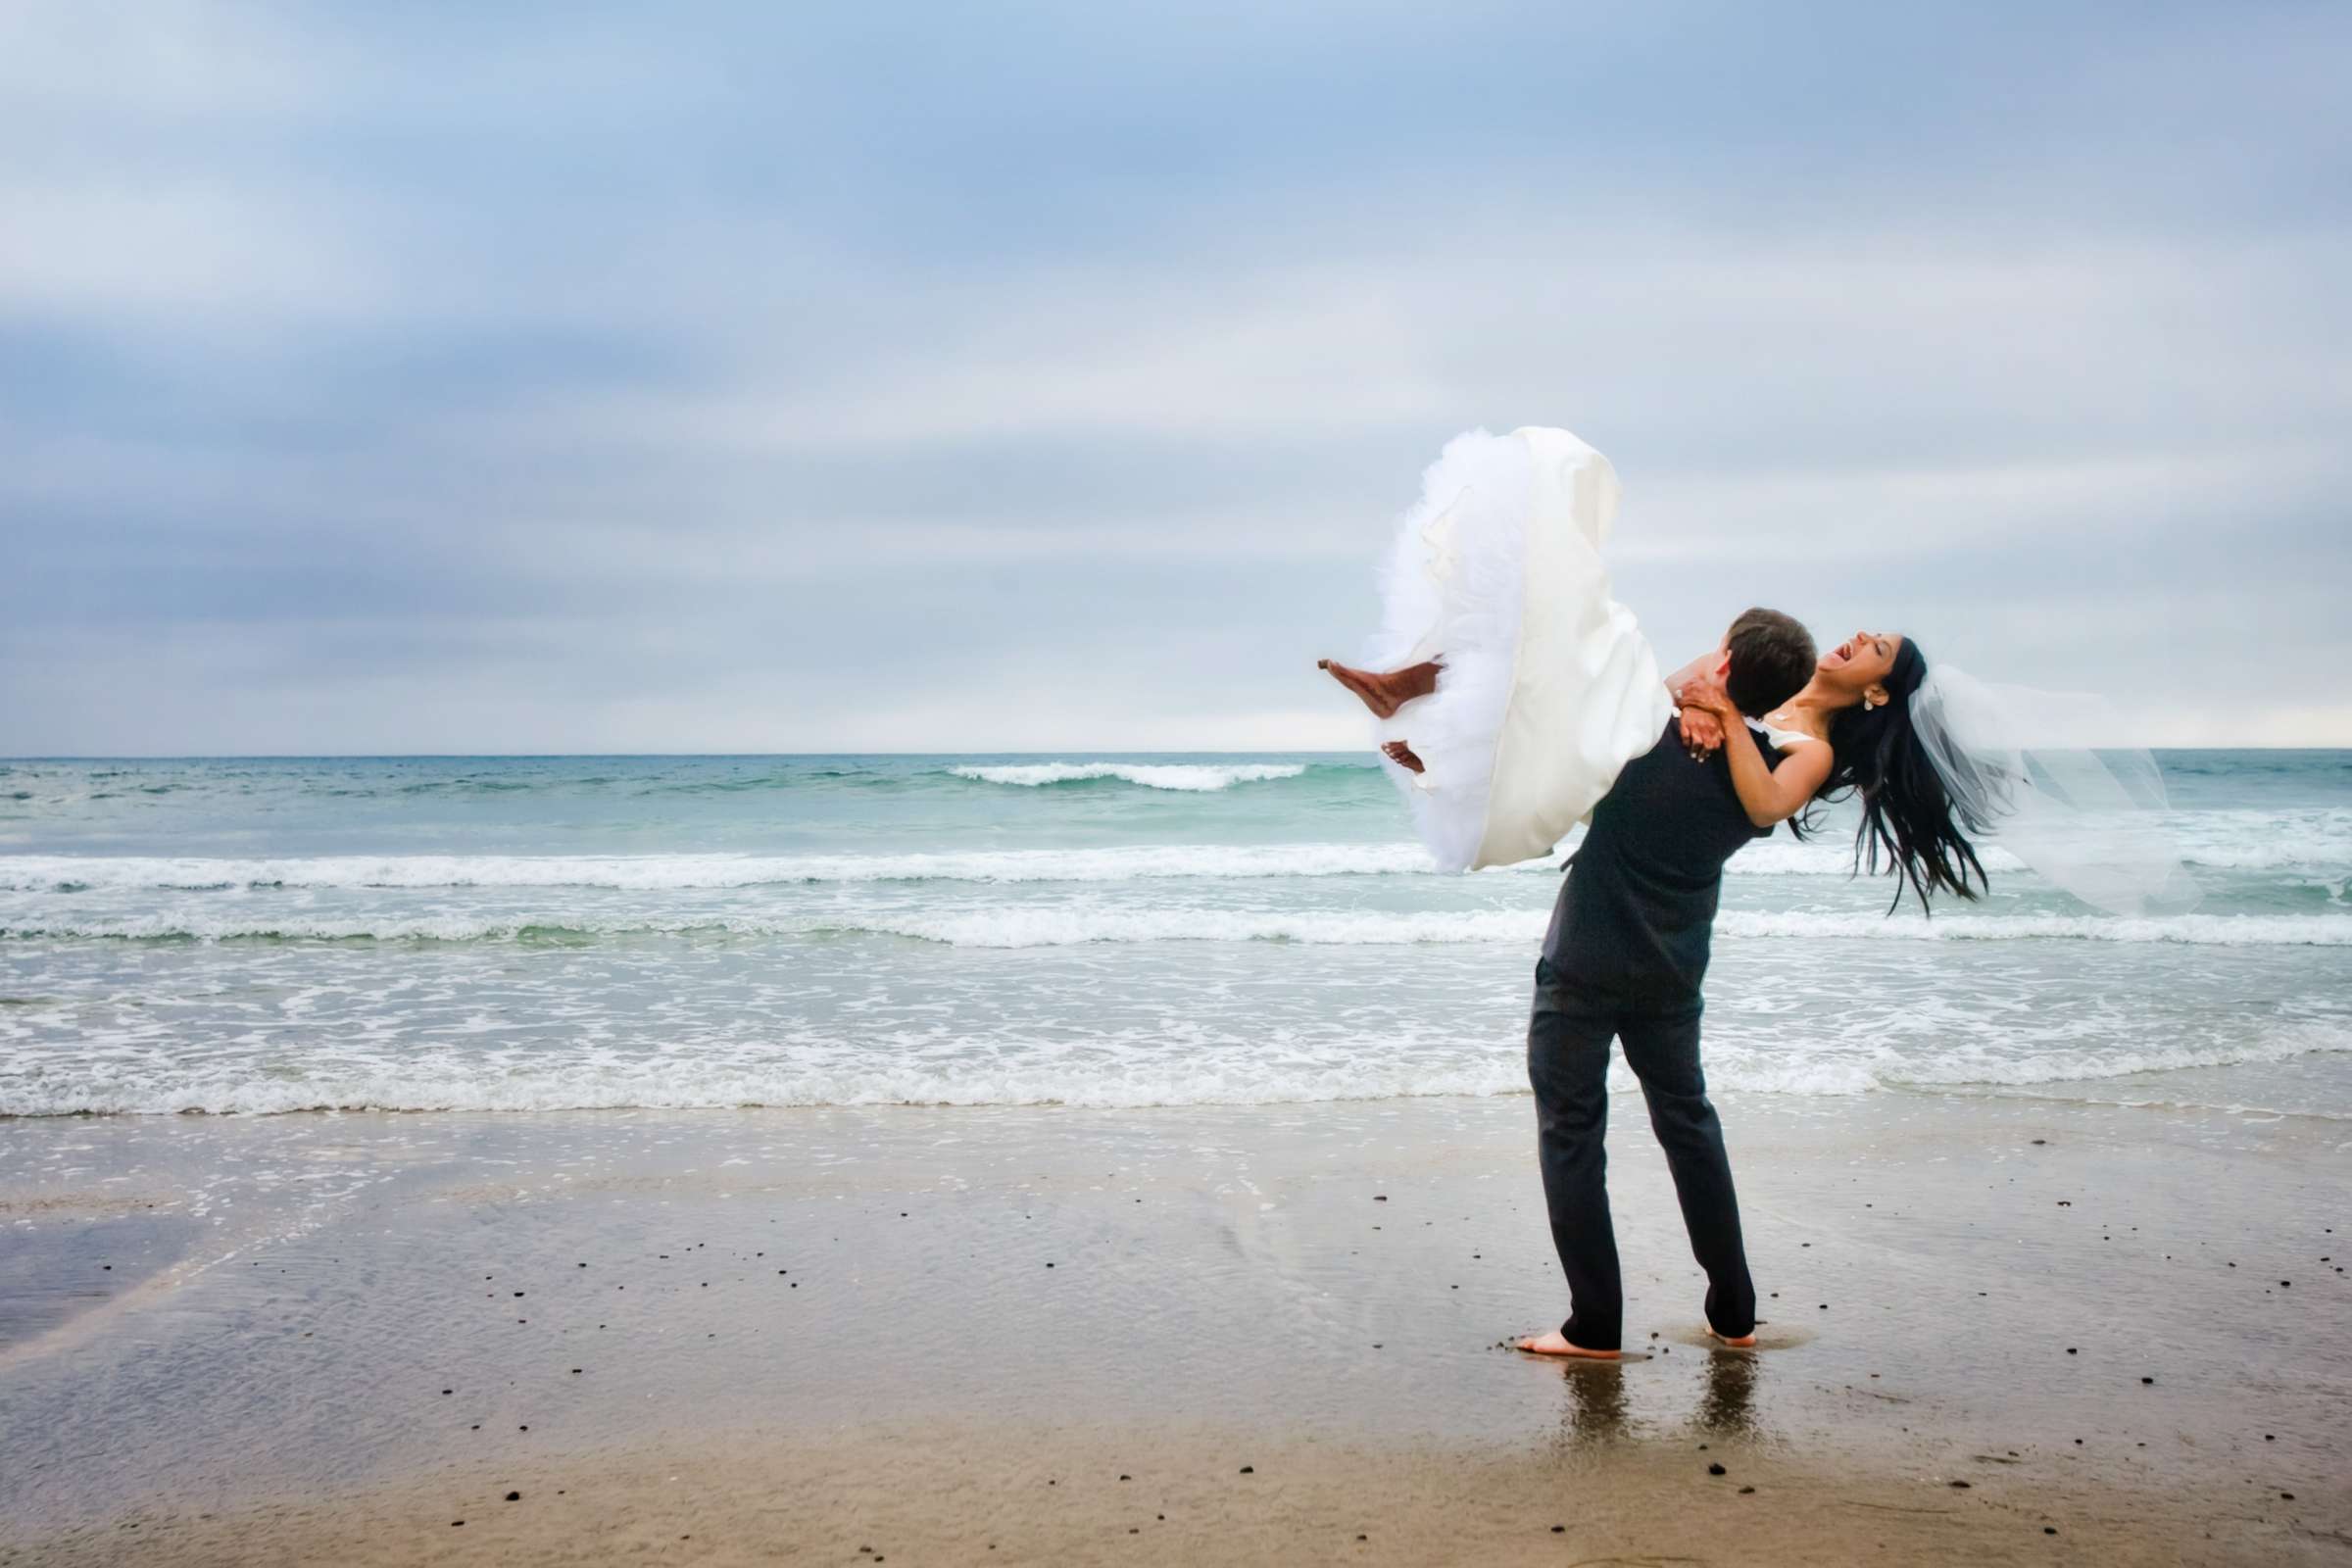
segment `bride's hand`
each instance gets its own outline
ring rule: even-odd
[[[1697,707],[1684,706],[1678,716],[1681,737],[1686,749],[1694,760],[1704,760],[1722,745],[1724,737],[1722,722],[1715,714]]]
[[[1723,744],[1726,725],[1744,721],[1721,685],[1706,681],[1692,681],[1674,693],[1680,711],[1681,736],[1694,759],[1703,760]]]

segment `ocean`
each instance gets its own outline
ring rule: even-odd
[[[1458,877],[1432,873],[1396,794],[1367,756],[1064,756],[72,760],[0,762],[0,1115],[776,1105],[1267,1103],[1521,1092],[1529,974],[1560,874],[1552,860]],[[1850,818],[1802,843],[1782,831],[1732,861],[1708,990],[1706,1066],[1717,1089],[1817,1097],[1962,1091],[2352,1117],[2352,751],[2160,753],[2199,907],[2177,917],[2121,920],[2080,906],[1994,852],[1988,901],[1890,915],[1887,881],[1850,878]]]

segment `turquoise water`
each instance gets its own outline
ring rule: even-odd
[[[890,1102],[1238,1102],[1518,1091],[1527,976],[1558,876],[1549,862],[1457,878],[1430,873],[1394,790],[1366,758],[1328,755],[26,760],[0,764],[0,1113]],[[1886,916],[1887,886],[1848,879],[1845,832],[1759,843],[1733,861],[1709,1000],[1709,1069],[1718,1087],[1826,1096],[1950,1086],[2352,1112],[2352,752],[2163,753],[2179,840],[2204,898],[2191,914],[2125,921],[2085,908],[1996,855],[1993,898],[1936,917]]]

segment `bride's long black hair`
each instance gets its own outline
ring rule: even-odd
[[[1952,800],[1912,723],[1912,701],[1927,673],[1927,662],[1912,639],[1904,637],[1885,683],[1890,701],[1875,708],[1860,705],[1839,711],[1832,721],[1829,738],[1835,756],[1831,772],[1814,797],[1819,801],[1856,794],[1861,815],[1855,838],[1855,867],[1876,875],[1883,865],[1897,878],[1890,913],[1908,890],[1918,898],[1925,913],[1938,892],[1972,901],[1988,887],[1988,879],[1969,835],[1983,835],[1988,827]]]

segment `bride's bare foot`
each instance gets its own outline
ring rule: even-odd
[[[1376,672],[1357,669],[1326,659],[1317,663],[1359,698],[1377,718],[1390,719],[1403,704],[1434,692],[1442,661],[1428,661],[1394,671]]]
[[[1706,1330],[1708,1337],[1717,1343],[1728,1348],[1744,1349],[1755,1348],[1757,1343],[1756,1336],[1751,1332],[1745,1335],[1736,1337],[1723,1335],[1709,1326]]]
[[[1541,1335],[1524,1338],[1516,1343],[1516,1348],[1528,1353],[1610,1361],[1621,1360],[1621,1352],[1617,1350],[1594,1350],[1572,1345],[1559,1331],[1553,1331]]]
[[[1391,760],[1416,774],[1424,771],[1424,763],[1403,741],[1385,743],[1381,750]]]

